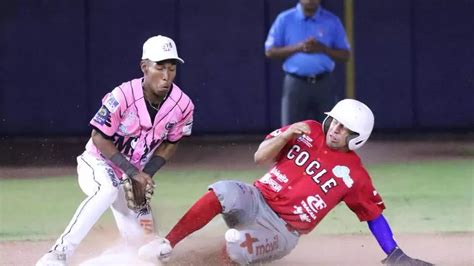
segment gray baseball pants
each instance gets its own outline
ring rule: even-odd
[[[238,181],[220,181],[208,186],[214,191],[222,206],[222,213],[227,226],[238,230],[239,236],[237,241],[226,241],[226,247],[229,257],[235,262],[241,264],[249,264],[259,262],[266,262],[282,258],[291,252],[298,243],[299,235],[296,231],[291,231],[287,229],[286,222],[283,220],[268,206],[260,192],[255,186]]]

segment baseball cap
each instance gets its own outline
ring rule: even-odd
[[[149,38],[143,45],[142,59],[148,59],[152,61],[157,62],[170,59],[175,59],[184,64],[184,60],[178,57],[177,48],[174,41],[170,38],[162,35],[158,35]]]

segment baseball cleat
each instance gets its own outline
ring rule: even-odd
[[[172,248],[169,241],[164,238],[158,238],[145,245],[139,248],[138,253],[139,258],[143,260],[152,262],[156,263],[157,260],[161,262],[168,262],[172,252]]]
[[[47,253],[41,257],[35,265],[38,266],[66,266],[66,254],[62,252],[54,250],[52,250]]]

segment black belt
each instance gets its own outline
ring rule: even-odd
[[[329,76],[329,72],[326,72],[311,76],[302,76],[291,73],[286,73],[289,75],[293,77],[313,84],[324,79],[325,78]]]

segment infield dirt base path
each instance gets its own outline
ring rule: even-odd
[[[371,235],[312,235],[302,237],[299,244],[291,254],[280,260],[267,265],[366,265],[381,265],[380,260],[384,259],[384,255]],[[398,242],[403,244],[403,248],[406,253],[415,257],[428,260],[437,265],[473,265],[474,259],[472,247],[474,236],[471,232],[467,234],[441,234],[401,235],[397,236]],[[166,265],[193,265],[197,266],[220,265],[220,251],[223,244],[223,237],[215,236],[215,232],[204,230],[186,239],[175,248],[172,260]],[[0,265],[34,265],[37,259],[42,256],[45,251],[49,249],[53,241],[16,241],[12,242],[0,242]],[[112,239],[118,239],[114,237],[109,237],[100,230],[95,229],[81,244],[72,260],[70,265],[79,265],[83,262],[91,259],[99,257],[104,250],[113,245]],[[115,261],[111,260],[103,261],[102,265],[140,265],[127,263],[122,258]],[[117,260],[121,253],[117,252]]]

